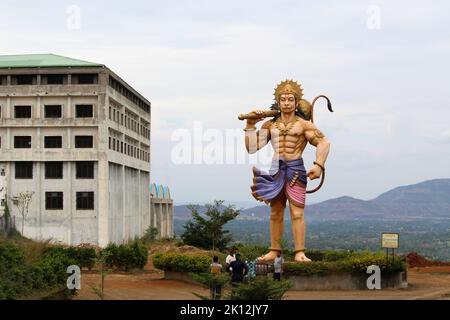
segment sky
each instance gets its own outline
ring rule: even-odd
[[[324,102],[318,102],[315,112],[316,124],[331,142],[325,187],[307,199],[311,203],[346,195],[362,199],[371,199],[392,188],[432,179],[450,177],[450,97],[448,93],[450,67],[450,3],[446,1],[292,1],[167,1],[43,1],[35,2],[2,0],[0,4],[0,54],[53,53],[104,64],[118,74],[152,103],[151,181],[170,187],[172,197],[176,203],[189,202],[210,202],[214,200],[255,201],[250,192],[253,164],[264,169],[269,165],[272,151],[268,145],[259,155],[245,156],[243,129],[245,123],[237,119],[237,115],[257,109],[267,109],[272,104],[274,88],[281,80],[292,79],[302,84],[306,100],[311,100],[319,94],[326,94],[332,101],[335,113],[328,113]],[[310,167],[315,159],[315,149],[309,145],[304,155],[306,166]]]

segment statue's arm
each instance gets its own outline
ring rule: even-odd
[[[262,126],[260,130],[256,130],[256,128],[252,131],[252,126],[248,124],[245,133],[245,144],[247,152],[251,154],[255,153],[266,145],[271,139],[270,134],[270,130],[271,122],[270,120],[265,122]],[[254,129],[254,123],[253,126]]]
[[[330,143],[323,133],[311,122],[306,122],[305,127],[305,136],[309,143],[316,147],[316,162],[325,168],[325,163],[327,159],[330,149]],[[316,165],[309,171],[308,175],[311,179],[315,179],[319,177],[322,173],[322,168]]]

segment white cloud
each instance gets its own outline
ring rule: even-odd
[[[152,103],[152,180],[171,186],[172,193],[178,201],[207,200],[216,197],[239,200],[250,199],[249,186],[251,175],[251,165],[173,166],[170,161],[172,131],[181,128],[191,129],[194,121],[201,120],[205,128],[222,130],[243,128],[244,123],[237,120],[237,114],[271,106],[275,84],[286,78],[297,79],[303,84],[307,100],[324,92],[333,102],[335,113],[329,114],[322,101],[316,108],[317,125],[325,132],[332,142],[329,179],[323,193],[314,197],[323,199],[345,193],[352,196],[371,197],[391,186],[413,182],[413,175],[404,167],[418,167],[425,161],[432,162],[437,154],[448,159],[450,152],[443,149],[442,144],[450,141],[447,121],[450,117],[447,74],[450,50],[448,22],[449,3],[441,1],[424,6],[420,1],[379,2],[382,20],[381,29],[375,32],[366,28],[368,2],[350,1],[345,4],[323,4],[294,1],[229,1],[225,3],[214,3],[207,1],[135,1],[132,6],[112,1],[106,7],[101,2],[80,1],[75,4],[81,7],[81,29],[70,33],[65,27],[65,10],[69,2],[31,4],[19,1],[2,4],[2,18],[7,29],[0,30],[0,49],[3,54],[52,52],[81,59],[104,63],[149,99]],[[448,176],[450,172],[445,165],[443,170],[429,169],[430,177]],[[314,150],[309,148],[305,155],[308,165],[314,160]],[[426,175],[417,173],[417,179],[425,179]],[[360,185],[362,177],[371,183]],[[99,9],[108,12],[99,16]],[[50,10],[40,10],[47,5]],[[243,148],[243,142],[235,147]]]

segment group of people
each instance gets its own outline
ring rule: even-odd
[[[231,281],[233,285],[244,282],[244,278],[249,272],[249,268],[246,262],[241,260],[241,255],[236,252],[235,248],[231,248],[225,262],[226,264],[226,271],[231,273]],[[274,268],[273,279],[280,281],[281,279],[281,274],[283,270],[283,266],[284,260],[279,251],[274,260]],[[219,262],[218,256],[214,256],[213,261],[210,267],[211,273],[216,274],[223,272],[223,266]],[[217,289],[220,291],[220,288]]]

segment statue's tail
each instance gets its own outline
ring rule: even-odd
[[[314,99],[311,105],[311,117],[310,121],[314,123],[314,106],[317,100],[321,98],[323,98],[327,100],[327,107],[330,112],[334,112],[332,108],[332,105],[330,100],[327,96],[323,95],[320,95],[315,98]],[[325,178],[325,170],[323,170],[320,183],[317,187],[311,190],[308,190],[305,192],[309,194],[317,192],[322,186],[324,184]]]
[[[317,100],[321,98],[323,98],[327,100],[327,107],[330,112],[334,112],[332,108],[332,105],[330,100],[327,96],[323,95],[318,95],[320,96],[315,97],[311,105],[311,117],[310,121],[314,123],[314,106]]]

